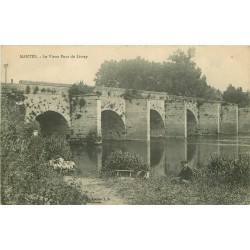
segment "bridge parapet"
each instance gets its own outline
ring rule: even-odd
[[[30,92],[28,93],[39,94],[45,94],[56,95],[54,94],[61,95],[68,95],[68,91],[71,85],[69,84],[50,83],[46,82],[41,82],[25,81],[21,80],[23,81],[20,81],[19,88],[21,87],[21,88],[26,94],[28,90]]]

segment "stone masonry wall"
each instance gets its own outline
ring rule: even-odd
[[[250,133],[250,108],[239,108],[239,133]]]
[[[110,110],[111,110],[118,114],[122,119],[125,124],[125,100],[122,98],[110,98],[106,96],[102,96],[104,97],[101,97],[101,111]]]
[[[238,107],[235,105],[227,105],[221,107],[221,122],[220,133],[223,134],[237,134],[238,132]]]
[[[149,121],[150,113],[150,101],[146,99],[135,99],[133,100],[126,100],[126,112],[125,116],[126,122],[126,139],[131,140],[150,140],[150,119]]]
[[[101,105],[100,101],[97,96],[78,96],[76,97],[72,97],[71,102],[71,139],[76,140],[84,138],[88,138],[91,134],[95,137],[101,136]]]
[[[203,103],[199,108],[199,133],[202,134],[211,135],[220,133],[220,109],[221,107],[219,103]]]
[[[39,115],[47,111],[53,111],[58,113],[63,116],[68,123],[68,124],[70,128],[70,105],[68,96],[55,95],[47,94],[40,94],[36,93],[38,94],[25,94],[25,99],[24,103],[26,108],[26,121],[29,122],[33,121]]]
[[[150,102],[150,109],[157,111],[161,116],[164,124],[165,124],[165,104],[164,100],[151,99]]]
[[[86,136],[91,132],[101,135],[101,111],[108,110],[114,111],[124,122],[126,129],[124,139],[144,139],[149,140],[150,136],[150,109],[156,110],[161,116],[165,124],[166,137],[186,137],[188,125],[186,108],[191,110],[195,117],[198,124],[198,134],[216,134],[221,133],[228,134],[237,133],[237,128],[240,133],[250,133],[250,108],[239,108],[237,117],[237,109],[235,105],[231,105],[223,106],[219,103],[210,103],[206,102],[201,105],[197,104],[195,98],[188,98],[180,96],[170,96],[163,92],[141,91],[145,99],[126,101],[121,97],[126,89],[99,87],[95,87],[95,91],[99,90],[102,94],[98,100],[98,96],[87,96],[83,97],[87,100],[86,106],[81,108],[76,105],[75,110],[73,110],[69,103],[68,90],[72,85],[68,84],[58,84],[42,82],[22,81],[18,84],[1,84],[2,90],[16,87],[24,92],[26,97],[25,102],[26,108],[26,120],[30,122],[34,120],[37,116],[48,111],[53,111],[62,115],[70,126],[73,137],[82,137]],[[27,88],[29,92],[27,95]]]
[[[179,138],[186,137],[186,111],[184,102],[166,102],[165,106],[166,114],[165,129],[166,127],[166,136],[169,137],[175,137]]]

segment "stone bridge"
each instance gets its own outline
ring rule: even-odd
[[[94,92],[98,91],[100,95],[95,94],[89,95],[75,96],[70,99],[68,95],[68,90],[71,85],[46,83],[42,82],[21,81],[14,85],[25,93],[26,118],[26,122],[38,121],[40,125],[41,133],[47,134],[58,133],[64,134],[73,141],[83,141],[86,139],[93,139],[101,141],[101,139],[132,140],[150,140],[150,137],[166,137],[185,138],[192,135],[236,134],[238,134],[239,120],[239,114],[237,105],[231,104],[224,105],[219,102],[206,101],[197,99],[177,96],[171,96],[162,92],[142,91],[141,94],[146,98],[129,100],[125,100],[122,96],[125,90],[117,88],[95,87]]]

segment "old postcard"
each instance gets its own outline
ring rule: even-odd
[[[185,205],[250,204],[250,162],[250,46],[154,46],[1,46],[1,204],[52,205],[73,204],[142,205]]]

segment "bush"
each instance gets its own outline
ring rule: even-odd
[[[82,98],[82,99],[79,100],[79,104],[80,108],[84,107],[86,103],[86,100]]]
[[[127,152],[122,151],[118,149],[114,150],[116,151],[111,152],[108,156],[106,161],[105,162],[103,170],[105,171],[120,170],[133,170],[136,172],[143,170],[148,171],[149,169],[149,165],[138,155]]]
[[[121,97],[122,97],[126,100],[138,99],[142,99],[143,97],[139,91],[134,89],[133,90],[127,89],[124,94],[121,95]]]
[[[26,94],[29,94],[30,92],[30,87],[31,86],[27,85],[26,90]]]
[[[37,86],[36,86],[33,92],[33,94],[35,94],[39,91],[39,87]]]
[[[39,130],[40,128],[40,123],[37,121],[35,120],[28,125],[30,126],[32,130]]]
[[[25,97],[22,91],[18,90],[14,88],[9,91],[11,92],[6,93],[6,96],[8,99],[17,103],[22,102],[25,100]]]
[[[81,193],[79,187],[73,182],[70,186],[65,182],[63,175],[56,172],[50,167],[48,167],[48,160],[54,157],[61,156],[67,160],[71,160],[71,154],[68,143],[63,139],[58,137],[45,138],[28,136],[29,126],[24,123],[24,118],[15,102],[7,96],[2,95],[1,102],[1,203],[4,204],[86,204],[89,200],[87,196]]]
[[[96,91],[96,95],[100,96],[98,97],[102,96],[102,92],[98,90]]]
[[[203,179],[209,182],[213,185],[219,184],[220,183],[234,185],[249,185],[250,181],[250,160],[248,155],[240,155],[239,157],[233,156],[227,157],[220,154],[211,155],[207,164],[202,168],[203,174]]]
[[[76,114],[75,119],[79,119],[83,116],[81,114]]]
[[[78,84],[73,84],[69,89],[69,97],[71,97],[77,95],[83,95],[93,93],[93,91],[94,87],[90,86],[89,86],[85,84],[82,81]]]
[[[98,133],[94,132],[88,132],[90,133],[86,136],[86,140],[87,144],[92,144],[99,143],[101,141],[101,137],[96,134]]]

